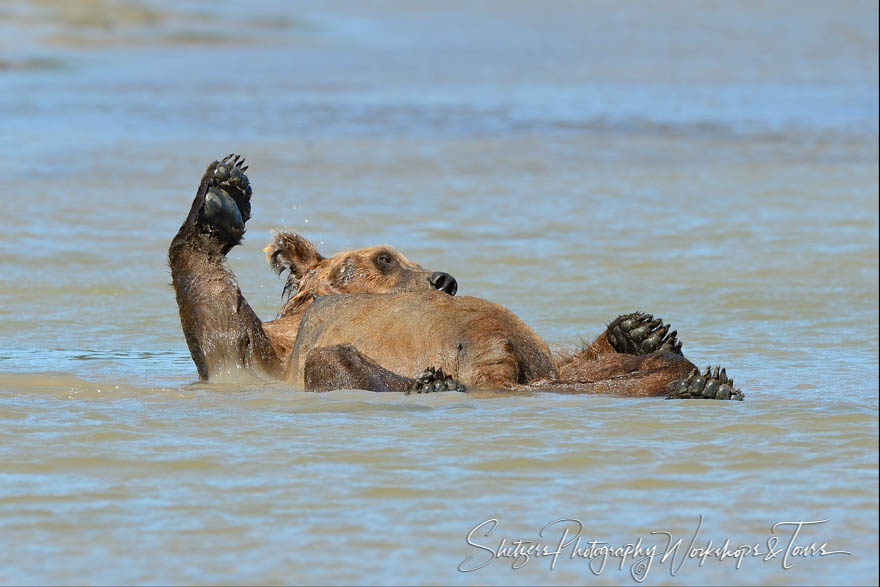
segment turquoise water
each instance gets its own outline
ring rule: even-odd
[[[805,529],[797,541],[852,553],[800,558],[787,570],[778,558],[688,560],[679,568],[654,560],[647,583],[845,584],[878,582],[878,222],[877,11],[870,3],[751,4],[619,3],[303,3],[293,12],[282,2],[201,5],[105,2],[88,5],[42,2],[0,4],[0,153],[7,165],[0,250],[0,583],[366,583],[549,584],[634,582],[612,559],[598,575],[567,551],[552,569],[544,556],[515,569],[504,557],[472,573],[458,570],[467,558],[482,563],[487,552],[465,542],[469,531],[490,518],[499,524],[479,545],[537,539],[543,525],[565,517],[582,521],[584,539],[663,546],[661,531],[690,542],[702,515],[701,542],[766,545],[776,522],[829,520]],[[453,394],[421,397],[348,391],[306,395],[282,385],[199,385],[177,319],[165,254],[207,162],[232,150],[247,155],[255,194],[246,243],[229,256],[246,298],[265,320],[278,311],[282,285],[266,267],[261,251],[273,227],[291,228],[311,238],[324,253],[388,242],[420,264],[455,274],[461,294],[485,297],[511,308],[554,347],[578,344],[620,313],[641,309],[662,316],[678,330],[686,355],[700,365],[722,363],[748,397],[742,404],[542,395],[488,400]]]

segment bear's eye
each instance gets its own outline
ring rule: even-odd
[[[387,253],[380,253],[376,258],[376,262],[381,265],[388,266],[394,264],[395,260],[391,254]]]

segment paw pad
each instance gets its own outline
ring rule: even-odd
[[[658,351],[671,352],[681,354],[681,342],[677,340],[677,331],[669,332],[669,325],[663,323],[661,318],[656,319],[650,314],[636,312],[631,314],[621,316],[616,319],[608,326],[607,333],[608,341],[617,352],[636,355],[643,355]]]
[[[233,199],[225,190],[210,186],[205,196],[204,217],[214,225],[222,229],[235,240],[240,240],[244,233],[245,225],[238,207]]]
[[[684,379],[672,385],[672,391],[667,395],[667,399],[710,399],[743,401],[744,396],[741,390],[735,388],[733,379],[727,377],[726,370],[717,365],[713,371],[710,365],[702,375],[696,368]]]
[[[447,375],[440,369],[429,367],[416,378],[411,388],[406,393],[407,395],[411,393],[428,393],[446,391],[466,392],[465,386],[457,381],[451,376]]]

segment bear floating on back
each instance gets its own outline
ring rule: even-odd
[[[626,395],[716,399],[743,399],[743,395],[719,368],[701,373],[682,355],[676,332],[651,315],[636,313],[618,317],[594,342],[579,351],[554,357],[545,343],[509,310],[484,299],[455,296],[458,282],[448,273],[426,270],[386,244],[323,257],[309,240],[291,233],[277,233],[264,251],[275,272],[289,271],[284,290],[288,297],[276,320],[262,323],[244,299],[224,256],[241,241],[250,212],[251,189],[243,158],[231,155],[210,165],[203,177],[189,213],[169,248],[169,257],[184,335],[202,380],[247,373],[266,379],[283,379],[301,388],[318,391],[351,387],[377,391],[501,390],[510,391],[552,391],[562,393],[614,393]]]

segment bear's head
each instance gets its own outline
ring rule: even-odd
[[[323,257],[311,242],[297,234],[275,231],[272,242],[264,248],[270,266],[280,275],[285,270],[289,271],[283,295],[290,296],[281,311],[282,317],[323,295],[350,293],[386,293],[429,290],[436,289],[454,296],[457,290],[457,282],[449,273],[429,271],[409,260],[393,247],[382,245],[340,252],[329,258]]]

